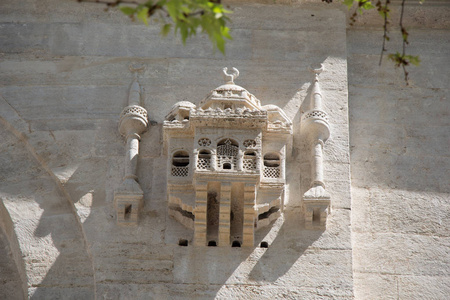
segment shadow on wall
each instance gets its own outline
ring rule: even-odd
[[[205,246],[201,247],[192,246],[175,248],[173,269],[175,286],[171,289],[171,299],[184,299],[183,295],[188,287],[191,298],[200,299],[226,299],[233,295],[246,295],[250,297],[256,297],[263,294],[267,298],[281,296],[279,288],[287,282],[306,283],[310,280],[308,276],[324,276],[313,273],[314,263],[309,261],[310,257],[301,259],[307,249],[322,236],[325,230],[305,230],[301,210],[297,208],[287,208],[284,215],[267,227],[258,230],[255,234],[255,247],[248,248],[244,247],[240,248],[230,246],[222,247]],[[306,112],[312,88],[301,90],[307,83],[299,84],[298,89],[292,93],[290,99],[278,99],[277,105],[292,110],[294,133],[298,135],[302,107]],[[300,182],[290,185],[296,189],[292,192],[293,202],[300,206],[300,199],[294,195],[300,195],[300,189],[307,190],[309,186],[309,181],[307,186],[300,188]],[[298,169],[297,157],[305,154],[296,150],[293,154],[289,153],[290,168]],[[288,183],[300,178],[298,171],[295,179],[287,178]],[[304,72],[311,77],[311,82],[314,77],[306,68]],[[303,286],[296,285],[293,289],[301,290]],[[272,286],[272,291],[266,293],[266,288]],[[293,142],[301,145],[302,141],[298,140]],[[256,97],[264,97],[255,93]],[[304,176],[309,179],[309,173]],[[158,293],[151,296],[158,297]],[[302,263],[306,266],[298,266]],[[305,273],[300,273],[303,269]]]
[[[94,299],[92,263],[86,251],[84,238],[71,205],[53,177],[46,170],[42,161],[31,153],[31,149],[26,140],[21,140],[17,138],[16,130],[10,126],[3,127],[3,123],[0,132],[2,139],[2,147],[0,153],[0,161],[9,161],[14,163],[14,167],[9,169],[8,164],[2,164],[2,176],[5,176],[5,180],[0,181],[0,192],[8,196],[5,205],[14,223],[14,229],[18,237],[21,252],[27,267],[28,293],[34,299],[65,298],[76,290],[82,299]]]
[[[272,227],[257,233],[256,247],[247,248],[221,247],[201,247],[191,246],[174,248],[174,281],[175,285],[169,292],[172,299],[184,299],[183,294],[188,289],[192,299],[226,299],[235,292],[239,294],[254,297],[262,293],[267,297],[280,296],[280,292],[276,287],[278,281],[281,285],[285,281],[298,282],[307,282],[309,273],[297,274],[301,268],[293,268],[305,251],[322,235],[323,231],[312,231],[303,229],[302,220],[295,214],[279,218]],[[266,295],[265,289],[271,286],[275,288]],[[251,286],[251,291],[242,293]],[[300,290],[301,286],[291,287]],[[158,298],[158,293],[152,295]],[[304,267],[308,269],[310,264]]]
[[[93,287],[94,283],[92,263],[86,250],[84,238],[81,233],[74,214],[64,199],[59,198],[57,203],[52,192],[46,196],[37,196],[36,200],[43,211],[37,227],[34,232],[34,236],[38,239],[50,240],[56,249],[57,256],[44,278],[36,287],[31,287],[32,299],[64,298],[95,299]],[[54,247],[48,245],[41,250],[45,252]],[[41,258],[45,264],[45,256]],[[50,235],[50,239],[46,238]]]
[[[25,299],[27,294],[27,290],[26,275],[23,260],[21,256],[17,238],[14,231],[12,221],[6,209],[3,204],[3,201],[0,197],[0,279],[0,299]]]

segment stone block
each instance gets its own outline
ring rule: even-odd
[[[353,272],[354,286],[354,293],[355,299],[393,299],[399,299],[398,291],[399,287],[398,280],[399,282],[398,276],[394,275],[390,275],[375,273],[367,273]]]
[[[398,299],[410,299],[414,298],[431,299],[447,299],[450,292],[450,288],[448,284],[450,278],[447,276],[399,276],[398,280],[398,284],[399,292]]]
[[[377,273],[382,272],[386,274],[394,275],[398,274],[407,275],[436,276],[448,276],[450,271],[446,264],[449,258],[449,238],[433,236],[408,234],[386,233],[354,233],[352,237],[353,243],[353,268],[356,272],[369,273]],[[428,245],[434,245],[430,248]]]

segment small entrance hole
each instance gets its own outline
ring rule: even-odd
[[[241,243],[238,241],[233,241],[232,246],[233,247],[241,247]]]
[[[315,223],[319,223],[320,221],[320,210],[319,208],[315,208],[313,211],[312,221]]]
[[[223,169],[231,169],[231,164],[229,163],[224,163],[223,165]]]
[[[216,241],[209,241],[208,244],[209,247],[216,247],[217,245]]]
[[[268,242],[264,241],[262,241],[260,245],[260,248],[268,248],[269,244],[268,246]]]
[[[178,245],[181,246],[188,246],[188,240],[184,239],[180,239]]]
[[[128,205],[126,205],[124,211],[124,219],[126,219],[126,220],[130,218],[132,210],[132,205],[130,204]]]

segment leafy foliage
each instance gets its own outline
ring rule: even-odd
[[[232,12],[224,7],[219,0],[151,0],[141,3],[136,1],[120,0],[113,1],[103,0],[77,0],[80,2],[89,2],[102,3],[110,7],[119,7],[120,11],[134,20],[137,19],[148,26],[148,20],[156,14],[161,22],[161,33],[164,37],[173,30],[176,35],[179,33],[184,45],[188,37],[195,35],[200,31],[208,35],[213,45],[223,53],[225,53],[225,48],[226,38],[231,40],[230,29],[226,26],[229,19],[228,15]]]
[[[117,7],[126,15],[133,19],[138,19],[148,26],[148,20],[156,15],[161,22],[161,33],[164,37],[173,30],[176,35],[180,34],[182,40],[184,45],[189,37],[196,35],[199,31],[208,35],[214,47],[218,48],[224,55],[226,40],[231,40],[230,30],[226,23],[230,21],[228,15],[233,12],[228,10],[221,4],[221,0],[150,0],[143,2],[146,0],[76,0],[80,2],[90,2],[103,4],[108,7]],[[380,66],[382,61],[384,52],[386,52],[386,42],[390,41],[389,32],[390,4],[392,0],[340,0],[350,9],[355,8],[350,18],[350,26],[355,23],[359,13],[375,8],[384,20],[383,30],[384,29],[382,48],[380,56]],[[395,66],[403,68],[406,84],[408,84],[408,73],[405,66],[414,65],[418,65],[420,62],[419,56],[406,55],[406,45],[409,45],[408,39],[409,33],[403,25],[403,15],[406,0],[402,0],[401,5],[401,13],[399,25],[403,42],[403,48],[401,53],[388,54],[388,58],[394,62]],[[333,0],[321,0],[330,4]],[[415,0],[422,3],[426,0]]]
[[[350,23],[352,26],[355,22],[357,17],[357,10],[361,15],[364,10],[372,9],[376,7],[377,11],[384,20],[383,30],[384,29],[382,48],[379,63],[381,66],[383,55],[387,50],[385,46],[386,42],[390,41],[390,37],[388,35],[388,31],[390,12],[390,0],[384,0],[384,4],[381,0],[377,0],[374,7],[371,0],[344,0],[344,3],[350,10],[353,6],[357,6],[350,19]],[[388,58],[393,61],[396,67],[402,67],[404,72],[405,81],[408,86],[408,73],[405,67],[411,64],[417,66],[420,62],[419,56],[406,55],[406,47],[409,43],[408,38],[409,34],[403,23],[403,17],[405,5],[405,0],[402,0],[400,20],[398,25],[402,36],[402,53],[398,52],[394,54],[388,54]],[[421,4],[426,0],[418,0]]]

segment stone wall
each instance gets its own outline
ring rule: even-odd
[[[347,27],[346,10],[340,5],[309,1],[288,1],[275,5],[261,1],[229,1],[234,11],[231,24],[234,40],[228,43],[226,56],[213,52],[206,36],[198,36],[182,45],[177,37],[160,38],[158,23],[146,26],[132,22],[118,12],[104,12],[101,6],[70,1],[44,0],[39,1],[7,0],[0,3],[0,174],[1,258],[1,270],[11,270],[13,277],[0,286],[0,298],[22,299],[26,293],[30,298],[105,299],[245,299],[382,298],[444,298],[448,291],[448,206],[448,103],[447,99],[448,61],[448,24],[443,21],[448,7],[438,1],[432,1],[440,19],[434,22],[427,20],[411,33],[412,49],[417,49],[423,60],[422,66],[411,71],[411,87],[404,87],[401,72],[392,70],[389,63],[377,68],[379,33],[372,18],[357,27]],[[197,103],[211,90],[222,83],[221,68],[238,67],[241,74],[236,82],[259,98],[262,105],[275,104],[282,108],[294,123],[294,140],[287,154],[287,204],[283,215],[267,230],[257,232],[254,248],[178,247],[178,241],[188,230],[168,215],[166,188],[167,158],[162,146],[162,121],[174,103],[185,100]],[[325,184],[331,196],[332,214],[328,217],[326,230],[306,230],[302,222],[301,196],[309,181],[309,162],[299,132],[300,117],[310,96],[313,77],[307,68],[321,63],[326,67],[320,78],[325,110],[329,115],[332,135],[325,145]],[[145,91],[144,107],[148,110],[152,124],[141,140],[138,174],[144,194],[144,205],[137,227],[118,227],[113,203],[114,193],[124,174],[124,141],[118,131],[119,114],[126,104],[129,87],[133,77],[128,68],[131,63],[145,64],[148,69],[138,78]],[[430,12],[417,10],[413,15],[419,21]],[[257,246],[262,239],[270,241],[269,249]]]
[[[410,32],[410,44],[406,51],[413,55],[419,55],[422,61],[420,67],[409,67],[409,86],[405,86],[402,69],[395,69],[385,56],[382,66],[378,67],[382,33],[374,18],[367,18],[348,28],[348,54],[350,133],[352,184],[352,231],[354,282],[355,298],[363,299],[446,299],[450,293],[448,285],[450,273],[449,229],[450,206],[449,187],[450,161],[450,125],[449,121],[450,101],[448,94],[450,40],[449,25],[450,6],[438,1],[432,1],[422,6],[407,3],[405,23]],[[386,45],[390,52],[401,51],[399,30],[390,30],[391,41]],[[391,24],[397,24],[400,11],[397,7],[392,13],[394,19]]]

